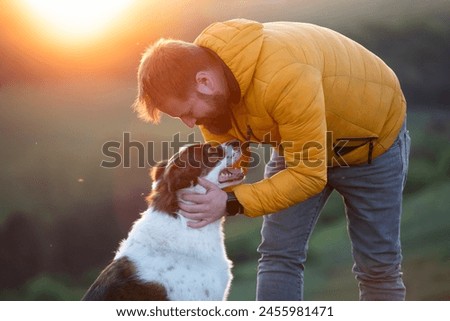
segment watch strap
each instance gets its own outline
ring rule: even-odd
[[[227,215],[228,216],[232,216],[243,213],[243,207],[239,202],[234,192],[227,192],[227,196],[228,196],[226,205]]]

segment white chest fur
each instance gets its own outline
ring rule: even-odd
[[[181,216],[174,218],[165,213],[155,212],[150,207],[134,225],[127,238],[121,244],[114,259],[118,259],[125,256],[135,264],[137,271],[137,277],[143,282],[157,282],[164,286],[170,300],[226,300],[231,279],[231,264],[226,255],[221,220],[199,229],[194,229],[186,226],[186,220]]]

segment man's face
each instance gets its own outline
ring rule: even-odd
[[[208,95],[197,92],[195,92],[185,101],[174,98],[167,99],[165,107],[160,110],[172,117],[178,118],[189,127],[192,128],[196,125],[202,125],[213,134],[219,135],[224,134],[232,127],[231,116],[231,105],[228,97],[223,94],[218,94]]]

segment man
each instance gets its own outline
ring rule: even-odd
[[[408,164],[409,138],[405,127],[406,103],[397,78],[392,70],[379,58],[355,42],[334,31],[310,24],[286,22],[261,23],[240,19],[213,24],[205,29],[193,43],[170,40],[159,40],[144,53],[138,73],[139,91],[135,106],[142,118],[157,123],[162,113],[178,118],[188,126],[199,125],[206,141],[222,142],[234,139],[273,144],[272,160],[266,166],[265,179],[254,184],[243,184],[226,193],[206,181],[198,182],[207,188],[207,195],[190,194],[182,197],[193,204],[180,205],[192,228],[200,228],[226,215],[240,213],[252,217],[264,215],[257,284],[257,300],[303,300],[303,272],[309,239],[319,214],[331,192],[336,189],[344,198],[354,261],[354,272],[358,280],[361,300],[404,300],[405,292],[401,270],[400,222],[402,195]]]

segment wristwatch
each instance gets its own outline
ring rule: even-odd
[[[242,205],[239,202],[234,193],[235,192],[227,192],[227,196],[228,196],[227,200],[226,205],[227,216],[232,216],[243,213],[244,210]]]

